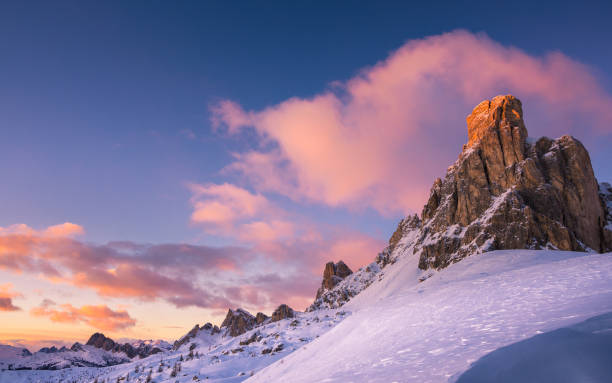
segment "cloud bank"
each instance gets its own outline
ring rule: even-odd
[[[53,301],[46,300],[39,306],[31,309],[30,313],[35,316],[44,317],[48,317],[52,322],[63,323],[76,323],[81,322],[92,327],[105,331],[114,331],[123,330],[135,326],[136,320],[131,317],[127,311],[123,310],[113,310],[105,305],[85,305],[81,307],[75,307],[70,304],[63,304],[57,307]]]
[[[569,131],[583,139],[587,136],[609,135],[612,129],[612,98],[601,87],[590,69],[558,52],[535,57],[515,48],[500,45],[484,35],[476,35],[463,30],[408,42],[384,60],[347,81],[310,98],[292,98],[258,111],[247,111],[228,99],[211,106],[213,126],[232,135],[240,135],[248,129],[256,133],[259,142],[250,150],[234,153],[235,159],[225,170],[239,175],[259,192],[274,192],[296,200],[357,209],[372,207],[384,215],[420,211],[433,179],[441,175],[466,140],[465,116],[477,104],[498,94],[511,93],[524,101],[528,126],[532,134],[556,136]]]

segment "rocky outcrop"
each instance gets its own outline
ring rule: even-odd
[[[602,208],[604,209],[606,216],[605,221],[604,240],[607,243],[612,243],[612,185],[606,182],[602,182],[599,186],[600,196],[602,203]]]
[[[94,333],[89,339],[86,345],[91,346],[112,352],[121,352],[126,354],[130,359],[137,356],[143,358],[163,351],[158,347],[142,342],[135,347],[128,343],[120,344],[115,342],[101,333]],[[83,348],[75,343],[71,348],[72,349]]]
[[[480,103],[467,118],[468,141],[458,159],[448,170],[444,179],[437,179],[432,187],[429,199],[422,212],[422,221],[419,236],[412,251],[419,254],[419,268],[442,268],[471,254],[498,249],[552,249],[582,251],[592,250],[602,252],[612,250],[611,234],[606,225],[606,210],[592,168],[588,152],[578,140],[568,135],[555,140],[545,137],[530,143],[524,122],[521,102],[513,96],[500,96]]]
[[[256,315],[255,319],[256,323],[258,326],[264,323],[269,317],[261,312],[258,312]]]
[[[413,215],[409,215],[400,221],[395,231],[390,238],[388,248],[384,250],[386,250],[390,253],[395,249],[401,239],[405,237],[407,233],[421,226],[421,219],[415,214]]]
[[[309,312],[321,309],[334,309],[342,306],[352,298],[366,288],[378,277],[385,264],[391,263],[388,253],[384,252],[378,255],[376,261],[366,266],[361,268],[356,272],[348,275],[331,289],[321,292],[322,287],[318,292],[315,301],[305,310]]]
[[[331,290],[340,282],[349,275],[353,274],[350,269],[342,260],[337,263],[329,262],[325,266],[323,276],[322,284],[317,293],[316,298],[318,298],[327,290]]]
[[[245,310],[239,308],[235,310],[229,309],[227,314],[221,326],[222,329],[225,329],[227,335],[234,337],[242,334],[250,330],[255,327],[256,322],[255,317]]]
[[[197,324],[187,333],[179,339],[175,341],[172,347],[173,350],[177,350],[182,346],[190,342],[200,334],[204,333],[212,336],[220,332],[220,328],[208,322],[201,327]]]
[[[271,322],[274,322],[279,321],[283,319],[292,318],[295,316],[294,311],[292,308],[285,304],[281,304],[281,305],[277,307],[275,311],[272,314],[271,318]]]
[[[41,348],[38,352],[43,353],[49,353],[47,354],[62,352],[66,352],[70,350],[64,346],[58,349],[56,346],[52,346],[50,347],[45,347]]]
[[[108,351],[110,351],[117,345],[111,338],[107,338],[104,334],[100,333],[94,333],[89,339],[85,345],[92,346]]]

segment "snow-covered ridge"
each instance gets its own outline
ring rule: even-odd
[[[0,383],[28,382],[56,383],[74,380],[78,382],[108,382],[125,381],[126,376],[132,382],[145,382],[150,374],[153,382],[191,382],[196,381],[219,382],[241,382],[263,368],[313,341],[332,329],[351,314],[347,311],[335,310],[320,310],[315,312],[307,313],[295,312],[294,317],[266,323],[235,337],[225,336],[220,332],[200,331],[177,349],[150,356],[146,358],[132,360],[122,364],[103,368],[72,368],[54,371],[0,371]]]
[[[342,308],[353,313],[324,336],[255,375],[247,382],[363,382],[443,382],[454,381],[477,360],[489,352],[540,333],[575,324],[589,318],[612,311],[612,254],[594,254],[575,252],[519,250],[506,250],[473,255],[439,271],[417,269],[418,257],[401,255],[395,264],[389,266],[383,279],[375,282]]]

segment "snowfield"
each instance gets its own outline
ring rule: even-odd
[[[453,382],[477,360],[494,350],[548,331],[572,325],[590,318],[612,311],[612,254],[599,254],[553,251],[508,250],[485,253],[471,256],[438,272],[424,272],[417,269],[418,256],[405,256],[389,267],[384,279],[373,284],[344,306],[352,315],[322,337],[263,370],[246,382]],[[599,331],[612,331],[612,322],[608,321],[608,327]],[[417,281],[430,273],[430,277],[422,282]]]
[[[407,235],[394,252],[396,261],[382,269],[377,277],[367,278],[368,286],[339,309],[322,309],[304,313],[296,313],[297,317],[265,324],[235,338],[202,332],[178,349],[120,365],[101,368],[71,368],[55,371],[0,371],[0,383],[51,382],[127,382],[145,382],[150,374],[152,382],[364,382],[488,382],[495,375],[495,381],[533,381],[538,372],[529,370],[536,359],[542,367],[561,361],[583,375],[581,381],[612,381],[612,369],[602,369],[600,360],[610,360],[612,352],[612,253],[600,254],[556,251],[512,250],[489,252],[470,256],[440,271],[418,270],[418,256],[411,253],[411,238]],[[574,382],[577,375],[559,373],[555,382]],[[586,364],[577,363],[575,352],[585,356]],[[516,371],[533,373],[516,380]],[[500,379],[504,372],[515,371],[507,380]],[[538,382],[549,381],[539,376]],[[548,354],[558,356],[543,359]],[[566,351],[569,346],[575,353]],[[181,368],[173,374],[178,364]]]

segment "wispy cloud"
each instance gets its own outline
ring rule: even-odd
[[[200,280],[206,277],[214,281],[214,275],[227,270],[236,270],[251,257],[249,250],[238,247],[214,247],[179,244],[166,244],[154,245],[129,242],[113,242],[103,245],[94,245],[82,242],[70,237],[83,229],[75,229],[79,225],[65,224],[59,230],[58,225],[38,231],[22,224],[0,229],[0,269],[20,273],[39,274],[51,281],[92,289],[102,296],[115,297],[131,297],[143,300],[163,299],[177,306],[226,307],[232,303],[224,296],[223,291],[207,288],[199,284]]]

